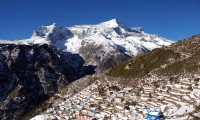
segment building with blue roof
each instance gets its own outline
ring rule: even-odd
[[[142,120],[164,120],[165,118],[162,112],[160,111],[158,111],[154,109],[155,110],[149,110],[149,113],[148,111],[147,116]]]

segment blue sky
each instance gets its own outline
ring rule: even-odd
[[[200,34],[200,0],[0,0],[0,39],[10,39],[12,40],[16,39],[29,38],[32,34],[33,30],[41,26],[49,25],[55,22],[67,27],[70,26],[80,24],[95,24],[115,18],[116,18],[126,25],[128,27],[143,27],[146,32],[150,33],[154,33],[166,38],[174,40],[180,40],[191,36],[196,34]]]

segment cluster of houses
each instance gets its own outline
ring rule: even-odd
[[[64,100],[60,103],[59,103],[52,108],[48,109],[46,112],[47,114],[56,115],[60,117],[60,118],[69,119],[83,120],[94,119],[111,119],[115,120],[120,119],[129,120],[129,119],[133,120],[138,118],[136,117],[142,117],[141,115],[137,115],[137,109],[134,107],[136,103],[137,99],[137,98],[133,96],[132,88],[122,88],[116,83],[101,84],[100,82],[96,81],[96,82],[79,93],[74,95],[74,96],[67,99],[62,99]]]
[[[66,97],[60,96],[63,98],[59,101],[55,101],[52,108],[50,108],[44,112],[44,116],[45,115],[52,118],[70,120],[124,120],[142,120],[154,119],[156,118],[160,120],[165,118],[166,119],[189,119],[188,113],[193,112],[196,106],[200,105],[199,100],[200,102],[200,79],[191,79],[183,78],[178,81],[176,80],[171,80],[167,82],[160,82],[159,85],[151,84],[142,84],[138,88],[124,87],[120,86],[117,82],[101,82],[97,81],[83,90],[76,94],[70,97]]]

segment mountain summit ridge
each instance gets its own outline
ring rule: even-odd
[[[106,69],[115,65],[131,57],[133,57],[141,53],[157,48],[164,46],[170,45],[173,41],[168,40],[159,36],[155,34],[149,34],[144,32],[144,29],[139,27],[130,29],[123,24],[119,20],[115,19],[111,19],[111,20],[92,25],[75,25],[71,27],[65,27],[55,23],[49,26],[42,26],[35,30],[32,36],[28,39],[13,41],[0,41],[0,44],[16,44],[20,45],[23,44],[27,45],[42,44],[49,44],[54,46],[60,50],[65,52],[69,52],[75,54],[79,54],[86,61],[85,64],[90,65],[98,66],[98,69]],[[113,65],[107,64],[112,61]]]
[[[113,28],[121,26],[119,27],[125,27],[123,23],[119,20],[115,18],[104,22],[99,23],[102,25],[108,25],[109,27],[113,27]]]

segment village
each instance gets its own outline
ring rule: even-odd
[[[200,80],[198,75],[196,78],[190,79],[186,78],[182,78],[179,80],[171,80],[167,82],[162,82],[158,85],[152,84],[141,84],[141,86],[137,88],[125,87],[120,86],[117,82],[103,81],[105,82],[95,81],[94,83],[78,93],[70,97],[66,95],[67,96],[60,96],[62,99],[59,101],[55,101],[52,108],[50,108],[41,115],[38,115],[30,120],[35,120],[42,117],[43,120],[48,119],[57,120],[147,120],[152,117],[159,117],[159,120],[165,119],[170,120],[190,119],[189,113],[193,112],[195,110],[195,106],[200,106]],[[200,112],[196,112],[198,113],[194,113],[194,116],[200,117]]]

